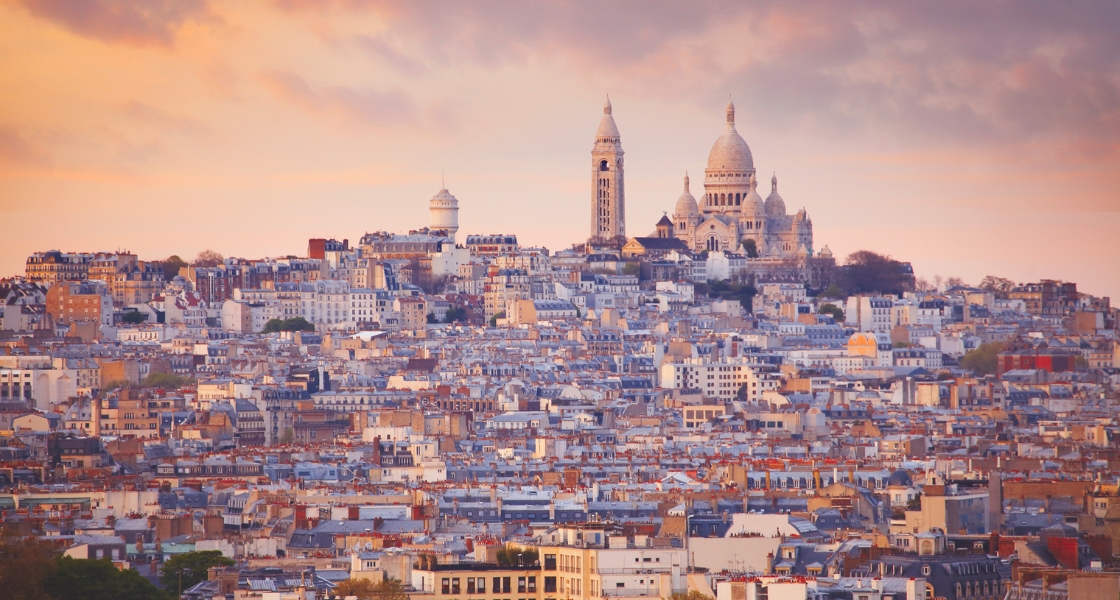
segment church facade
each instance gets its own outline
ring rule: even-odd
[[[814,256],[812,222],[804,208],[792,215],[787,213],[784,200],[778,192],[776,174],[771,180],[771,192],[764,201],[759,194],[753,156],[746,142],[736,130],[734,104],[727,105],[725,131],[715,142],[709,154],[704,181],[704,191],[699,202],[691,193],[688,175],[684,179],[684,189],[677,201],[674,212],[668,223],[663,220],[658,227],[657,235],[675,237],[683,241],[695,252],[714,251],[742,252],[763,258],[802,259]]]

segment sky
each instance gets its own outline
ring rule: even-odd
[[[839,259],[864,248],[912,263],[919,277],[960,277],[974,285],[989,273],[1021,282],[1050,278],[1077,282],[1081,291],[1120,298],[1120,2],[627,2],[386,2],[355,0],[144,0],[0,0],[0,277],[22,273],[25,257],[34,251],[131,251],[150,261],[176,254],[189,259],[204,249],[247,258],[306,254],[308,237],[358,238],[371,230],[405,231],[428,225],[427,202],[444,184],[459,199],[460,238],[469,233],[515,233],[523,244],[559,250],[587,238],[590,224],[592,142],[608,93],[625,151],[627,234],[647,235],[680,194],[686,170],[699,197],[708,150],[722,131],[727,100],[735,100],[738,129],[751,147],[764,196],[773,172],[790,212],[805,207],[812,218],[817,249],[827,245]]]

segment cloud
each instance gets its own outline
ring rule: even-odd
[[[155,126],[175,132],[196,134],[205,132],[209,129],[205,124],[189,116],[171,114],[165,111],[140,101],[133,100],[125,103],[120,107],[121,114],[145,124]]]
[[[78,0],[7,0],[23,7],[33,15],[61,25],[75,34],[108,42],[120,42],[137,45],[171,46],[180,28],[191,22],[212,22],[217,19],[211,12],[207,0]]]
[[[291,72],[275,70],[261,74],[261,79],[267,88],[278,97],[311,113],[328,114],[347,122],[380,128],[401,127],[418,124],[418,110],[411,98],[396,90],[382,92],[369,88],[354,88],[342,86],[331,86],[316,90],[301,77]]]
[[[50,164],[50,158],[43,149],[28,140],[10,125],[0,124],[0,165],[45,166]]]
[[[607,3],[395,2],[376,0],[277,0],[276,5],[296,16],[315,10],[337,19],[348,11],[376,16],[393,38],[358,34],[358,45],[380,62],[399,71],[472,64],[494,70],[508,65],[579,70],[595,80],[643,93],[673,94],[710,107],[731,93],[750,102],[743,109],[759,111],[759,124],[780,128],[797,127],[838,139],[857,133],[887,136],[910,143],[975,143],[1011,145],[1040,140],[1064,147],[1111,153],[1111,140],[1120,139],[1120,10],[1120,5],[1107,0],[1078,4],[1077,10],[1058,3],[952,2],[929,4],[874,2],[851,5],[822,2],[792,5],[784,2],[726,3],[611,2]]]

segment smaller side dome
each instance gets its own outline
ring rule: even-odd
[[[684,188],[683,192],[676,202],[674,217],[678,220],[687,219],[700,215],[697,202],[695,198],[690,192],[690,181],[687,173],[684,178]]]
[[[752,173],[749,180],[750,190],[745,196],[742,201],[741,208],[741,214],[745,217],[752,217],[764,214],[764,205],[762,200],[757,191],[757,180]]]
[[[786,209],[784,201],[778,192],[777,187],[777,179],[775,173],[772,178],[772,191],[765,201],[765,214],[769,217],[786,216]]]

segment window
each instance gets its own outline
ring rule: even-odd
[[[441,593],[446,595],[450,593],[450,578],[442,578],[441,587]]]
[[[557,589],[556,583],[557,579],[555,576],[544,576],[544,592],[549,593],[555,593]]]

